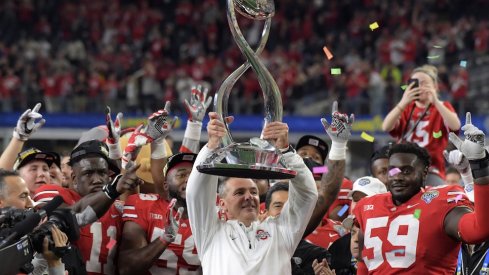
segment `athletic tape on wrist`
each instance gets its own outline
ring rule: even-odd
[[[331,148],[329,152],[328,157],[331,160],[342,160],[346,159],[346,141],[345,143],[341,143],[333,141],[332,142]]]
[[[184,138],[187,138],[195,140],[200,140],[201,131],[202,127],[202,122],[188,120],[187,123],[187,125],[184,134]]]
[[[122,153],[119,144],[119,142],[115,142],[117,143],[111,144],[106,143],[109,149],[109,158],[112,159],[117,160],[121,158],[122,157]]]
[[[153,141],[155,142],[151,143],[151,159],[160,159],[165,158],[167,154],[166,149],[164,138],[163,136],[161,139],[162,140]]]

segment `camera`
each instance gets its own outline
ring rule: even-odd
[[[19,272],[28,273],[32,272],[33,267],[31,263],[33,258],[34,252],[42,253],[44,240],[47,236],[49,243],[49,250],[61,258],[71,250],[69,246],[59,248],[54,246],[51,231],[51,227],[54,225],[67,235],[70,242],[76,241],[79,237],[80,231],[77,221],[70,209],[57,209],[53,211],[44,211],[43,209],[36,211],[32,209],[27,210],[23,209],[3,208],[0,212],[0,258],[6,260],[9,264],[0,270],[0,275],[7,274],[14,274]],[[47,221],[36,227],[41,217],[45,217],[46,212],[50,213],[49,214]]]
[[[418,88],[419,86],[419,81],[420,80],[416,79],[410,78],[412,79],[409,79],[407,84],[408,86],[412,84],[410,83],[416,83],[411,87],[414,88]]]

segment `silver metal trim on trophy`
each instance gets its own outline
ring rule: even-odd
[[[282,158],[282,153],[267,141],[254,137],[249,142],[237,143],[233,141],[229,128],[224,118],[228,116],[228,101],[232,88],[240,77],[251,67],[257,75],[263,94],[265,109],[265,123],[282,120],[283,109],[280,92],[276,83],[270,73],[258,57],[264,48],[267,41],[271,25],[271,19],[275,12],[274,0],[227,0],[227,19],[234,39],[240,50],[248,60],[227,77],[219,89],[214,101],[214,108],[224,122],[227,130],[227,135],[221,139],[221,148],[217,149],[197,168],[200,172],[215,175],[245,178],[266,179],[287,179],[295,177],[297,172],[287,168]],[[259,44],[256,53],[249,45],[243,35],[237,22],[235,9],[245,17],[255,20],[266,20],[264,26]]]

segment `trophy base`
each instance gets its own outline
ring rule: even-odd
[[[243,178],[262,179],[289,179],[293,178],[297,175],[296,171],[283,168],[275,167],[270,167],[258,165],[232,164],[222,163],[213,163],[209,164],[203,164],[197,166],[197,170],[202,173],[214,175],[218,176],[233,177]]]
[[[196,167],[199,172],[212,175],[243,178],[262,179],[288,179],[293,178],[297,175],[296,171],[288,169],[282,159],[282,154],[266,141],[256,138],[252,138],[250,142],[242,143],[233,143],[226,147],[218,149],[201,164]]]

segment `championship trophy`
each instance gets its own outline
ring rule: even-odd
[[[251,67],[256,74],[263,93],[265,109],[265,123],[282,120],[283,109],[280,92],[276,83],[270,73],[258,57],[264,48],[267,41],[271,25],[271,19],[275,12],[274,0],[227,0],[227,18],[234,39],[247,61],[226,78],[217,93],[214,103],[214,108],[224,122],[227,130],[227,135],[221,139],[221,147],[208,157],[202,164],[197,166],[198,171],[208,174],[233,177],[263,179],[289,179],[295,177],[297,172],[287,168],[282,158],[282,153],[268,141],[256,137],[251,138],[249,142],[239,143],[234,142],[231,136],[229,127],[224,118],[228,116],[228,101],[230,93],[237,80]],[[238,25],[235,10],[245,17],[255,20],[265,20],[264,28],[262,32],[260,41],[256,53],[246,41]]]

